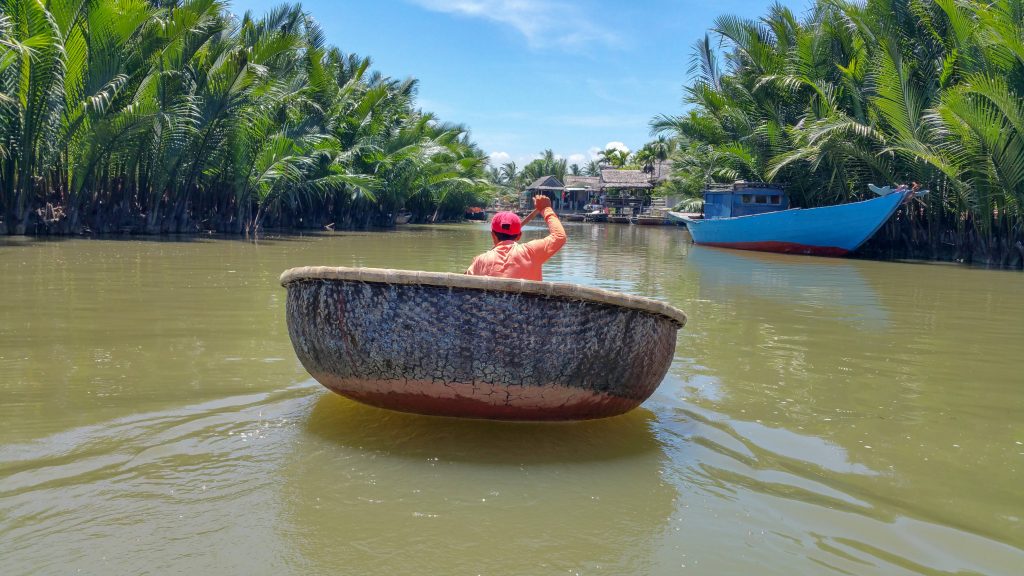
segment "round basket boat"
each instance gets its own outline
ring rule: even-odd
[[[625,414],[648,398],[660,383],[672,362],[677,332],[686,322],[685,313],[662,302],[570,284],[450,274],[363,268],[303,267],[286,270],[279,281],[287,288],[287,317],[289,333],[298,358],[313,377],[332,391],[357,401],[384,408],[422,414],[508,420],[580,420]]]

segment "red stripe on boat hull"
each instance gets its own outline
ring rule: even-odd
[[[699,244],[710,246],[744,250],[796,254],[839,257],[847,255],[850,251],[843,248],[831,246],[814,246],[788,242],[768,241],[761,242],[736,242],[732,243],[704,242]]]

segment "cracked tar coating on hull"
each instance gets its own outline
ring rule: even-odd
[[[388,274],[366,275],[366,269],[301,269],[286,272],[281,281],[288,287],[287,311],[289,332],[298,357],[309,372],[326,387],[346,397],[379,407],[422,414],[513,420],[575,420],[607,417],[627,412],[649,398],[672,363],[677,331],[686,320],[682,312],[657,302],[596,290],[542,282],[508,281],[443,274],[412,273],[416,277],[387,283]],[[342,273],[301,274],[301,270]],[[612,304],[619,297],[624,305]]]

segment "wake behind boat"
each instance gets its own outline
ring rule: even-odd
[[[761,183],[736,182],[728,187],[710,187],[705,191],[704,218],[700,219],[672,212],[671,216],[685,223],[695,243],[705,245],[747,250],[826,256],[843,256],[857,249],[874,234],[892,215],[900,205],[914,193],[908,189],[870,187],[879,197],[864,201],[812,209],[789,208],[788,198],[780,187]]]

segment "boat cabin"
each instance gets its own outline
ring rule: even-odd
[[[738,181],[731,184],[711,184],[704,190],[704,219],[726,218],[752,215],[789,209],[789,201],[781,186],[773,184]]]

